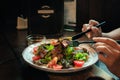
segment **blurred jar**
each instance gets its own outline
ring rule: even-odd
[[[27,41],[27,45],[29,46],[29,45],[43,41],[45,38],[45,36],[43,35],[37,34],[33,34],[35,35],[29,35],[26,37]]]
[[[64,0],[53,0],[55,1],[51,0],[28,0],[28,17],[27,15],[28,19],[28,34],[38,34],[47,35],[51,35],[49,36],[54,35],[55,37],[57,36],[61,36],[63,35],[64,19]]]

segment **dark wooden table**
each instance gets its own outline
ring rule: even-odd
[[[58,74],[47,72],[43,72],[45,71],[38,70],[32,67],[25,63],[25,62],[22,57],[22,52],[27,46],[26,38],[27,34],[27,30],[14,30],[12,31],[0,32],[1,33],[0,36],[0,44],[1,42],[0,48],[0,52],[1,50],[0,55],[0,80],[85,80],[89,77],[94,76],[98,76],[104,78],[106,80],[114,80],[111,76],[101,69],[95,65],[92,66],[87,69],[84,70],[79,72],[67,74]],[[69,32],[64,32],[65,36],[70,36],[75,34],[77,33]]]

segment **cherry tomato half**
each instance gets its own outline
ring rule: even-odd
[[[38,50],[38,47],[34,47],[33,49],[33,53],[36,54]]]
[[[77,67],[82,67],[83,66],[85,62],[80,60],[75,60],[74,62],[74,66]]]
[[[38,56],[33,56],[32,59],[34,61],[38,60],[42,57]]]

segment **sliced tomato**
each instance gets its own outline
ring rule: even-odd
[[[33,48],[33,53],[36,54],[38,50],[38,47],[37,46]]]
[[[81,60],[75,60],[74,62],[74,66],[77,67],[82,67],[83,66],[85,62]]]
[[[38,56],[33,56],[32,59],[34,61],[38,60],[42,57]]]
[[[54,66],[53,64],[53,69],[56,70],[61,70],[63,66],[61,65],[55,64]]]

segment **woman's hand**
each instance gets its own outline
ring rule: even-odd
[[[102,36],[102,32],[101,28],[97,28],[93,26],[95,26],[100,23],[94,20],[90,20],[88,24],[83,24],[82,32],[83,30],[83,32],[89,29],[91,29],[91,31],[87,33],[86,34],[89,39],[92,39],[94,37],[98,37]]]
[[[101,37],[95,37],[92,39],[98,43],[94,44],[94,46],[97,52],[99,52],[99,59],[104,63],[105,63],[109,70],[117,76],[120,77],[120,45],[114,40],[109,38]]]

